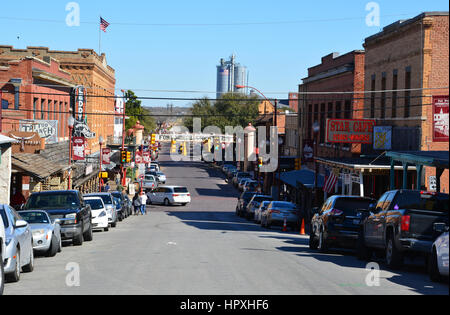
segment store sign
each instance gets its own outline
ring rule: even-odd
[[[143,160],[143,158],[140,152],[136,152],[135,155],[135,162],[136,164],[140,164],[144,163]]]
[[[378,126],[374,127],[374,149],[377,150],[391,150],[392,148],[392,127],[390,126]]]
[[[108,165],[111,164],[110,155],[111,157],[111,149],[109,148],[102,148],[102,164]]]
[[[151,156],[149,151],[144,151],[143,154],[143,163],[147,164],[151,163]]]
[[[12,143],[12,153],[30,153],[34,154],[45,148],[44,141],[38,134],[37,132],[10,131],[7,136],[13,139],[18,140],[18,142]]]
[[[303,162],[305,163],[314,161],[314,147],[313,149],[314,144],[313,140],[303,140]]]
[[[52,144],[58,142],[58,120],[20,120],[19,125],[20,131],[27,132],[37,132],[39,136],[44,139],[47,144]]]
[[[84,161],[86,156],[86,148],[87,146],[86,139],[82,137],[76,137],[72,138],[72,145],[73,149],[72,160],[77,161]]]
[[[326,141],[329,143],[353,143],[370,144],[373,142],[373,138],[374,128],[376,123],[375,120],[357,119],[327,119]]]
[[[449,96],[434,96],[433,99],[433,142],[449,142]]]
[[[81,122],[85,120],[85,116],[86,98],[86,89],[82,86],[78,86],[74,88],[75,98],[75,106],[76,120],[80,121]]]
[[[92,132],[87,124],[86,113],[85,115],[86,109],[86,100],[87,98],[86,93],[86,89],[82,86],[75,87],[73,92],[74,94],[74,104],[72,104],[75,115],[75,120],[73,134],[76,137],[83,137],[88,139],[92,139],[96,137],[96,133]]]

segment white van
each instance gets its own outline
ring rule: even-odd
[[[151,204],[155,203],[159,204],[163,204],[167,206],[175,204],[180,204],[184,206],[191,202],[191,197],[186,187],[180,186],[161,186],[151,192],[148,192],[147,195],[149,199],[149,203]]]

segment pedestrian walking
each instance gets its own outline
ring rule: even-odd
[[[138,215],[141,208],[141,204],[140,197],[138,193],[136,193],[133,199],[134,213],[134,215]]]
[[[140,195],[139,200],[140,198],[141,207],[141,211],[142,215],[147,214],[146,207],[148,197],[147,196],[145,193],[146,192],[141,192]]]

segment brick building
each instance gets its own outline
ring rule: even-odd
[[[304,82],[299,86],[298,109],[298,116],[300,155],[303,155],[302,149],[304,145],[314,140],[313,124],[317,121],[320,126],[320,130],[317,136],[318,144],[318,156],[329,157],[348,157],[359,154],[362,151],[360,145],[334,145],[326,143],[325,139],[326,131],[326,118],[332,118],[345,119],[363,118],[363,110],[364,102],[360,93],[364,90],[364,62],[365,56],[364,51],[359,50],[355,50],[340,56],[339,53],[332,53],[322,58],[322,63],[308,69],[308,76],[302,80]],[[329,94],[307,94],[312,92],[325,92]],[[345,94],[334,94],[331,92],[349,92]]]
[[[20,122],[24,120],[31,120],[35,122],[46,120],[49,121],[58,121],[55,137],[48,138],[46,143],[53,142],[63,141],[68,139],[68,127],[67,122],[70,103],[70,88],[74,86],[71,82],[70,73],[61,69],[59,64],[54,58],[49,58],[44,61],[33,57],[26,57],[19,59],[0,60],[0,88],[3,92],[2,101],[2,132],[14,131],[18,131],[20,126]]]
[[[365,65],[365,83],[366,89],[371,91],[394,90],[400,91],[370,93],[365,97],[364,112],[365,118],[374,118],[377,122],[377,126],[384,126],[392,128],[392,138],[389,148],[393,150],[449,151],[449,141],[435,142],[433,135],[433,96],[446,96],[448,101],[448,89],[435,89],[449,86],[449,35],[448,12],[426,12],[410,19],[396,22],[387,26],[380,32],[365,39],[364,47],[366,52]],[[436,176],[434,168],[426,168],[423,182],[429,188],[430,176]],[[442,188],[449,192],[448,170],[441,176]],[[416,180],[413,172],[408,180],[412,186]],[[381,154],[384,149],[376,151],[371,147],[366,147],[367,152],[371,150]],[[448,129],[448,115],[447,117],[447,131]]]
[[[90,151],[88,154],[94,153],[99,151],[99,135],[106,139],[114,134],[114,118],[115,74],[115,70],[107,65],[106,54],[98,55],[93,49],[78,49],[78,51],[54,51],[50,50],[46,47],[27,47],[27,49],[15,49],[10,46],[0,46],[0,64],[13,60],[28,57],[33,57],[42,60],[47,60],[53,58],[58,61],[62,70],[70,73],[70,80],[75,85],[82,85],[87,88],[88,97],[86,107],[86,112],[94,114],[111,114],[109,115],[87,115],[87,124],[91,130],[96,134],[96,138],[87,140]]]

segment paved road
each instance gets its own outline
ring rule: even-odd
[[[149,206],[150,215],[131,217],[108,232],[95,233],[93,242],[85,242],[82,247],[65,246],[62,252],[53,258],[36,258],[35,271],[29,274],[23,274],[20,283],[6,285],[5,294],[113,294],[224,295],[335,294],[449,294],[448,285],[430,283],[423,267],[412,264],[398,272],[387,271],[381,264],[380,286],[367,286],[365,280],[370,271],[365,270],[366,264],[357,260],[351,252],[339,251],[323,254],[308,249],[308,238],[292,232],[284,233],[279,229],[267,230],[234,215],[237,193],[232,186],[225,183],[219,171],[201,163],[189,162],[169,162],[167,156],[162,156],[164,170],[168,178],[168,184],[186,185],[192,195],[193,203],[185,207]],[[70,263],[78,264],[80,272],[80,286],[68,286],[66,280],[73,280],[74,270],[66,270]]]

